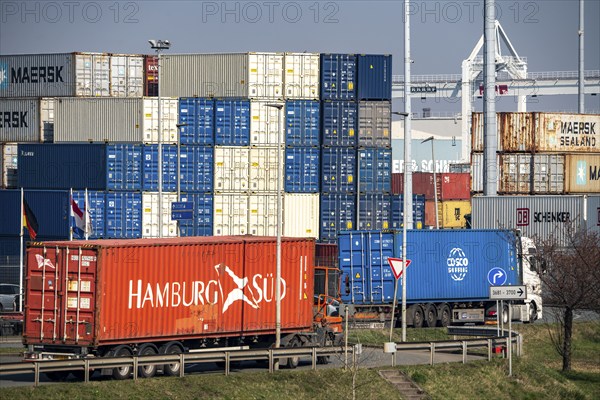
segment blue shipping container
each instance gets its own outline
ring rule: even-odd
[[[85,191],[73,191],[73,198],[74,200],[82,211],[87,207],[89,208],[91,227],[91,232],[89,235],[89,239],[105,238],[105,231],[106,193],[103,191],[88,191],[87,196],[87,205],[85,199]],[[76,230],[74,230],[73,237],[75,239],[85,239],[85,237],[77,234]],[[71,226],[76,227],[73,216],[72,219]]]
[[[193,192],[212,192],[213,188],[214,174],[213,170],[214,166],[214,148],[205,146],[182,146],[180,150],[180,187],[182,191]]]
[[[492,269],[499,268],[505,273],[507,278],[504,285],[521,285],[520,270],[517,257],[517,238],[513,232],[504,230],[409,230],[407,234],[407,259],[412,260],[408,268],[409,282],[406,289],[408,302],[420,302],[485,301],[489,300],[489,286],[488,275]],[[388,257],[402,258],[402,233],[395,234],[389,233],[356,231],[340,233],[338,244],[340,268],[342,272],[342,301],[357,304],[391,304],[394,298],[394,287],[395,279],[387,260]],[[400,283],[396,298],[400,301],[401,295]],[[393,253],[388,249],[393,242]],[[380,242],[371,245],[375,239]]]
[[[143,145],[143,182],[142,187],[144,191],[158,191],[158,145]],[[176,191],[177,185],[177,145],[162,145],[162,191]]]
[[[391,100],[392,84],[392,55],[359,55],[357,59],[357,83],[358,81],[357,94],[358,100]]]
[[[415,194],[413,197],[413,201],[412,205],[413,209],[413,225],[415,229],[423,229],[425,226],[425,196]],[[404,195],[391,195],[392,203],[392,229],[402,229],[404,220]]]
[[[285,123],[286,129],[285,144],[288,146],[320,146],[320,102],[309,100],[287,100],[285,106]]]
[[[321,191],[325,193],[352,193],[356,191],[356,150],[352,148],[340,147],[333,147],[329,148],[325,147],[322,150],[321,162],[322,166],[321,173]]]
[[[319,192],[320,173],[320,149],[311,147],[287,147],[285,153],[285,179],[284,190],[289,193],[315,193]]]
[[[142,195],[138,192],[107,192],[105,205],[106,209],[105,218],[105,233],[107,238],[141,238],[142,234]]]
[[[24,198],[38,222],[37,241],[44,237],[48,237],[60,239],[68,239],[70,228],[70,198],[68,190],[24,190]],[[21,190],[0,190],[0,235],[5,236],[19,236],[21,231],[22,222],[21,217]],[[29,231],[24,227],[24,233],[26,240],[29,240]]]
[[[107,182],[106,189],[111,190],[141,190],[142,184],[142,146],[135,144],[111,144],[106,146],[107,158]]]
[[[321,117],[322,125],[322,132],[323,138],[322,142],[324,146],[333,146],[352,147],[357,145],[358,103],[351,101],[324,101],[322,104],[322,113]]]
[[[390,229],[392,219],[391,196],[386,194],[378,193],[368,193],[358,195],[358,211],[357,213],[358,221],[357,225],[359,230],[383,230]]]
[[[215,144],[221,146],[247,146],[250,142],[250,100],[215,100]]]
[[[181,202],[194,202],[193,213],[193,220],[179,221],[180,236],[212,236],[213,232],[213,194],[183,193],[180,198]]]
[[[0,283],[19,284],[20,276],[20,246],[21,240],[20,236],[0,236]],[[23,254],[25,254],[25,245],[23,249]]]
[[[323,193],[320,197],[320,240],[324,242],[335,242],[337,239],[338,232],[355,229],[355,225],[356,197],[351,194],[329,194]]]
[[[358,174],[359,178],[358,187],[358,192],[376,192],[391,193],[391,187],[392,152],[391,149],[382,149],[371,148],[367,149],[358,149]]]
[[[351,54],[322,54],[320,67],[321,85],[321,100],[354,100],[356,97],[356,56]]]
[[[180,127],[180,143],[190,145],[204,145],[209,146],[214,145],[214,100],[205,98],[180,98],[179,103],[179,123],[185,125]]]

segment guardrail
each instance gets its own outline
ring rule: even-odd
[[[318,357],[324,357],[341,354],[354,354],[354,347],[350,346],[335,347],[290,348],[276,349],[221,351],[217,350],[208,352],[165,355],[96,358],[60,360],[36,361],[4,364],[0,365],[0,376],[25,373],[34,373],[34,385],[38,387],[40,380],[40,373],[63,371],[84,371],[84,382],[89,382],[90,370],[106,368],[132,367],[134,380],[138,380],[138,367],[153,365],[174,364],[179,364],[179,376],[183,378],[185,364],[210,363],[208,362],[225,363],[225,375],[230,375],[230,363],[245,361],[268,361],[270,373],[274,372],[275,361],[282,358],[295,357],[310,357],[312,362],[312,369],[316,370],[317,361]]]

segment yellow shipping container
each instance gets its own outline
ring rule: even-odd
[[[451,201],[438,201],[439,225],[440,229],[446,229],[465,228],[466,224],[465,215],[471,213],[471,205],[470,200],[453,200]],[[426,225],[434,227],[436,226],[435,212],[435,202],[432,200],[427,200],[425,210],[425,219]]]

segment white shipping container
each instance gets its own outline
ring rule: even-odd
[[[284,110],[278,110],[277,108],[268,106],[268,104],[275,104],[267,101],[251,101],[250,108],[250,144],[253,146],[277,146],[278,142],[278,133],[280,144],[285,144],[285,138],[284,134],[285,130],[284,115]]]
[[[18,152],[18,145],[15,143],[6,143],[2,145],[2,188],[17,188],[18,184],[17,168]]]
[[[110,95],[113,97],[142,97],[144,93],[144,60],[142,56],[136,56],[121,54],[113,54],[110,58],[110,72],[111,76]]]
[[[171,204],[177,201],[177,193],[162,193],[162,211],[159,212],[159,192],[142,192],[142,238],[154,238],[159,237],[159,222],[162,217],[162,237],[177,237],[177,221],[171,220]]]
[[[40,98],[40,121],[41,137],[44,142],[54,142],[54,126],[55,104],[55,98]]]
[[[248,196],[248,234],[262,236],[277,236],[277,195],[269,194],[253,194]]]
[[[165,98],[161,97],[161,116],[162,126],[160,127],[162,132],[162,143],[177,144],[178,132],[177,130],[179,101],[174,98]],[[149,144],[154,143],[158,143],[159,135],[158,103],[158,99],[154,97],[144,97],[143,102],[143,142]]]
[[[319,238],[319,214],[320,196],[318,193],[313,194],[293,193],[285,193],[283,200],[283,235],[287,237],[306,237]]]
[[[248,233],[248,195],[239,193],[215,194],[213,206],[214,211],[213,218],[213,236],[240,235],[244,235]]]
[[[234,147],[216,146],[214,152],[214,188],[215,192],[244,192],[248,191],[249,185],[249,147]]]
[[[483,192],[484,180],[483,169],[484,157],[483,159],[484,153],[472,153],[471,158],[471,192],[478,193]],[[499,191],[500,187],[500,159],[498,155],[496,158],[496,168],[498,180],[497,183],[496,191]]]
[[[160,82],[162,95],[176,97],[219,97],[261,99],[283,99],[283,53],[230,53],[228,54],[170,54],[166,57],[161,58]]]
[[[286,53],[284,57],[284,93],[286,99],[311,99],[318,100],[320,93],[320,55],[317,53]]]
[[[279,160],[277,148],[259,147],[254,147],[249,149],[249,190],[253,192],[269,192],[273,193],[277,192],[277,179],[279,174],[280,189],[283,191],[283,178],[284,174],[282,168],[284,158],[283,150],[279,150]]]

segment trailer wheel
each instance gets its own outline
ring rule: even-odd
[[[429,304],[426,306],[425,317],[425,322],[428,328],[429,327],[434,327],[436,326],[438,317],[437,313],[437,309],[434,304]]]
[[[66,380],[70,373],[70,371],[52,371],[50,372],[45,372],[45,375],[51,380],[57,382],[61,382]]]
[[[505,304],[502,310],[502,314],[501,315],[503,324],[508,324],[509,320],[509,312],[507,304],[506,306]]]
[[[297,357],[288,357],[287,360],[287,367],[290,369],[296,369],[299,364],[299,357],[295,356]],[[300,347],[300,344],[298,339],[293,339],[288,347],[297,348],[295,347]]]
[[[414,305],[410,307],[411,311],[412,319],[412,324],[414,328],[421,328],[423,327],[424,319],[424,313],[422,307],[419,305]]]
[[[119,380],[129,379],[132,374],[132,366],[121,367],[113,368],[113,378]],[[120,345],[110,351],[107,355],[109,357],[132,357],[132,352],[129,347],[124,345]]]
[[[528,323],[534,323],[537,319],[537,308],[534,302],[532,302],[530,303],[529,312],[529,319]]]
[[[169,355],[174,354],[180,354],[183,352],[181,346],[176,342],[171,342],[161,347],[159,354],[167,354]],[[164,364],[163,371],[166,376],[179,376],[180,369],[181,367],[180,363],[177,362],[172,364]]]
[[[147,365],[138,367],[138,375],[143,378],[149,378],[153,377],[156,373],[157,368],[155,364],[151,365]],[[158,352],[156,348],[153,344],[143,344],[138,351],[138,356],[156,355]]]
[[[440,316],[439,325],[442,327],[447,327],[450,325],[451,319],[451,312],[450,307],[446,304],[445,304],[441,307],[440,312]]]

